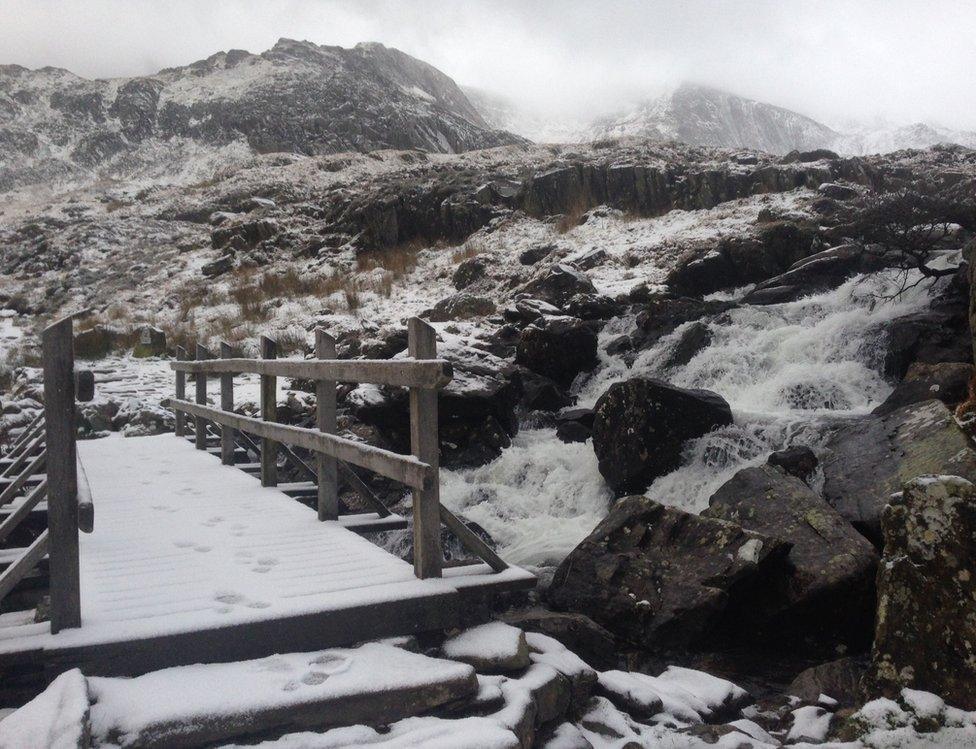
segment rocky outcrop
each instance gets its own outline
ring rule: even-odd
[[[880,689],[891,696],[905,686],[930,691],[967,710],[976,709],[976,694],[971,686],[976,682],[976,529],[976,487],[965,479],[953,476],[923,476],[908,482],[900,495],[892,499],[883,516],[884,551],[878,578],[878,609],[876,634],[867,681],[869,690]]]
[[[658,504],[645,496],[631,496],[617,502],[606,519],[560,564],[548,593],[549,602],[558,609],[584,613],[626,642],[645,649],[664,649],[698,644],[717,625],[739,586],[746,587],[759,575],[780,562],[790,547],[786,543],[727,522],[693,515]]]
[[[762,227],[756,236],[734,237],[721,240],[715,248],[705,253],[695,250],[679,261],[677,267],[667,276],[666,283],[675,293],[688,296],[701,296],[723,289],[733,288],[760,281],[783,272],[810,254],[814,246],[815,232],[810,227],[794,223],[779,221]]]
[[[524,329],[516,349],[516,362],[534,372],[549,378],[564,388],[569,387],[580,373],[591,371],[597,364],[597,334],[579,318],[561,316],[544,318]]]
[[[771,465],[742,469],[714,493],[702,515],[736,523],[744,528],[791,543],[787,561],[790,568],[767,589],[768,599],[763,611],[779,636],[786,632],[797,639],[812,638],[833,643],[840,641],[862,645],[869,642],[873,628],[874,602],[873,588],[878,556],[871,544],[804,482]]]
[[[612,385],[597,401],[594,412],[593,437],[594,449],[599,460],[599,470],[609,485],[618,493],[643,491],[654,479],[679,467],[685,442],[700,437],[717,428],[734,423],[730,407],[719,395],[708,391],[683,389],[652,378],[634,378]]]
[[[901,408],[885,416],[862,418],[836,428],[828,439],[822,464],[825,476],[823,496],[839,513],[879,546],[881,541],[881,512],[892,494],[898,492],[905,482],[924,474],[954,474],[976,481],[976,452],[946,407],[939,401],[927,401]]]
[[[936,399],[944,403],[948,408],[953,408],[967,399],[974,373],[973,365],[966,363],[949,363],[927,364],[915,361],[909,368],[904,378],[895,388],[885,401],[872,412],[877,415],[886,415],[904,406],[929,400]]]
[[[540,273],[518,290],[529,297],[540,299],[561,309],[570,299],[578,294],[595,294],[596,290],[592,282],[584,273],[567,264],[555,264]]]

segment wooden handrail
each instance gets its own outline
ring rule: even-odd
[[[0,525],[0,543],[2,543],[19,524],[34,508],[46,495],[47,487],[46,479],[33,489]]]
[[[462,544],[470,551],[483,560],[496,572],[500,572],[508,568],[508,564],[480,537],[464,524],[462,520],[455,515],[446,507],[440,504],[440,518],[442,523],[452,531]]]
[[[180,410],[192,416],[198,417],[267,439],[300,447],[318,453],[322,453],[375,472],[416,489],[429,488],[437,479],[437,473],[430,465],[411,455],[403,455],[341,437],[299,427],[268,422],[258,418],[244,416],[219,409],[173,398],[162,401],[164,407]]]
[[[276,376],[314,380],[333,380],[341,382],[354,382],[406,387],[441,388],[451,381],[453,374],[451,362],[439,359],[354,360],[256,359],[230,358],[198,361],[170,361],[170,368],[177,372],[213,375],[250,373],[268,376]]]

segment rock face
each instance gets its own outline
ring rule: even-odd
[[[579,374],[593,369],[597,363],[597,334],[579,318],[561,316],[544,318],[529,326],[523,331],[516,350],[516,362],[535,372],[551,379],[564,388],[569,386]]]
[[[792,545],[787,560],[791,569],[779,582],[778,590],[770,587],[766,609],[775,627],[785,624],[796,633],[824,640],[844,640],[862,644],[869,642],[873,627],[874,600],[873,589],[878,556],[871,544],[805,483],[775,467],[768,465],[741,470],[709,499],[709,507],[702,515],[733,522],[747,529],[788,542]]]
[[[220,52],[188,66],[163,70],[151,76],[120,81],[87,80],[59,68],[32,70],[14,65],[0,67],[0,88],[5,103],[0,114],[0,143],[13,144],[0,175],[0,189],[106,169],[119,174],[161,157],[186,165],[186,153],[214,148],[211,171],[221,155],[281,152],[316,154],[395,148],[449,153],[520,142],[522,138],[492,130],[450,78],[428,64],[381,44],[367,43],[348,49],[283,39],[260,56],[239,50]]]
[[[924,474],[953,474],[976,480],[976,453],[946,407],[938,400],[903,407],[884,417],[867,417],[837,428],[828,439],[823,464],[825,479],[822,496],[846,519],[877,544],[881,542],[880,516],[882,510],[892,494],[900,490],[905,482]]]
[[[901,495],[890,503],[883,516],[884,552],[878,578],[878,618],[872,660],[867,677],[868,686],[893,694],[905,686],[934,692],[953,704],[968,710],[976,708],[976,657],[973,652],[976,641],[976,504],[976,488],[967,480],[953,476],[926,476],[907,482]]]
[[[884,402],[872,412],[877,415],[886,415],[904,406],[933,399],[939,400],[951,408],[961,403],[967,399],[974,371],[972,364],[959,362],[955,363],[951,362],[934,364],[915,362],[909,368],[904,378]]]
[[[717,625],[735,589],[782,559],[789,545],[721,520],[696,516],[657,503],[643,496],[632,496],[618,501],[608,516],[559,566],[548,594],[550,603],[558,609],[582,612],[626,642],[643,648],[664,649],[695,644]]]
[[[522,292],[532,297],[540,299],[561,308],[573,297],[578,294],[596,294],[596,290],[591,280],[582,272],[566,264],[557,264],[552,266],[523,286]]]
[[[684,443],[733,422],[730,406],[720,396],[708,391],[683,389],[652,378],[635,378],[612,385],[596,402],[593,429],[593,440],[601,474],[617,493],[643,491],[654,479],[679,467]]]

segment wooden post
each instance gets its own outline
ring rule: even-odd
[[[229,426],[221,425],[221,462],[226,465],[235,465],[235,441],[234,430]],[[226,411],[234,411],[233,373],[220,374],[221,408]],[[220,358],[232,358],[235,354],[233,347],[223,340],[220,345]]]
[[[327,456],[321,453],[316,453],[316,466],[318,493],[318,520],[337,520],[339,516],[337,461],[334,457]],[[317,405],[316,426],[320,431],[331,434],[336,433],[336,390],[337,384],[335,380],[319,380],[315,384]],[[334,338],[322,329],[315,329],[315,355],[317,359],[336,359],[336,343]]]
[[[56,633],[65,628],[78,627],[81,623],[76,456],[74,359],[73,350],[73,325],[70,316],[53,324],[42,333],[48,496],[48,516],[51,616],[51,632]]]
[[[183,400],[186,398],[186,373],[178,370],[175,374],[175,398]],[[175,417],[175,433],[177,437],[184,437],[186,433],[186,415],[179,410],[176,410]],[[176,349],[176,356],[177,360],[184,360],[188,359],[186,349],[179,345]]]
[[[414,571],[418,578],[440,577],[442,573],[443,557],[440,539],[439,458],[438,417],[437,390],[430,388],[411,387],[409,392],[411,448],[413,455],[434,468],[434,479],[429,487],[413,490]],[[436,358],[436,335],[434,329],[420,318],[414,317],[408,321],[408,354],[416,360]]]
[[[207,444],[207,421],[201,417],[195,417],[195,445],[197,450],[206,450]],[[207,383],[208,377],[206,373],[199,372],[196,374],[195,387],[196,403],[202,405],[206,405],[207,399]],[[195,356],[196,360],[204,360],[212,358],[212,356],[208,349],[197,342]]]
[[[261,458],[260,473],[262,486],[277,486],[278,482],[277,469],[277,443],[267,438],[261,438]],[[261,418],[266,421],[277,422],[277,392],[276,377],[268,375],[260,375],[260,398]],[[262,359],[277,359],[277,343],[267,336],[260,336],[260,354]]]

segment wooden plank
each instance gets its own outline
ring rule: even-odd
[[[47,455],[48,505],[48,531],[50,535],[50,570],[51,632],[56,633],[63,629],[81,626],[80,599],[76,446],[73,338],[71,317],[53,324],[42,332],[42,347]]]
[[[175,374],[175,398],[182,400],[186,398],[186,373],[178,370]],[[175,415],[175,436],[182,437],[186,435],[186,417],[183,412],[177,411]],[[181,346],[176,346],[176,355],[178,360],[187,360],[187,353],[185,348]]]
[[[260,437],[286,443],[315,452],[325,452],[343,461],[380,474],[411,487],[420,488],[426,487],[436,480],[436,474],[429,465],[411,455],[402,455],[335,435],[328,435],[312,430],[294,426],[267,422],[257,418],[227,413],[215,408],[197,405],[188,401],[178,401],[172,399],[162,402],[165,407],[180,409],[192,415],[199,415],[218,423],[225,423],[241,431],[245,431]],[[245,470],[246,466],[237,466]]]
[[[78,508],[78,526],[81,531],[87,533],[92,533],[94,528],[94,506],[92,494],[84,466],[78,457],[77,464],[78,488],[77,498]]]
[[[440,577],[442,573],[443,554],[440,541],[439,454],[437,390],[412,386],[409,391],[411,450],[416,458],[429,466],[432,474],[432,480],[426,487],[414,487],[413,498],[414,571],[418,578]],[[434,329],[421,319],[413,316],[408,322],[408,353],[416,360],[436,358],[436,335]]]
[[[5,486],[0,494],[0,508],[14,499],[22,487],[27,483],[29,479],[40,471],[46,460],[46,447],[26,466],[21,471],[10,483]]]
[[[35,416],[23,429],[20,434],[10,447],[9,455],[24,445],[28,440],[32,438],[35,432],[39,428],[43,428],[43,410]]]
[[[338,483],[337,461],[335,457],[320,453],[316,453],[316,468],[318,492],[317,497],[318,520],[336,520],[339,516]],[[316,418],[316,426],[319,431],[328,434],[336,434],[336,393],[337,383],[335,379],[316,380],[315,389],[317,405]],[[320,360],[336,360],[336,340],[324,330],[318,327],[315,332],[315,356]]]
[[[224,465],[233,465],[235,461],[235,438],[234,431],[230,426],[220,425],[221,460]],[[225,373],[220,375],[221,408],[226,411],[233,411],[234,405],[234,392],[233,373]],[[222,359],[230,358],[236,351],[226,342],[222,341],[220,345],[220,355]]]
[[[501,572],[510,566],[476,534],[446,507],[440,504],[440,518],[444,525],[449,528],[467,549],[482,559],[496,572]]]
[[[267,376],[276,376],[314,380],[329,379],[341,382],[355,382],[407,387],[441,388],[452,379],[452,365],[449,361],[437,359],[418,361],[409,359],[379,360],[311,360],[284,358],[271,362],[264,359],[248,359],[238,358],[216,360],[204,362],[170,362],[171,369],[188,373],[203,372],[213,374],[231,372],[235,374],[252,373]]]
[[[18,525],[31,513],[41,500],[45,497],[47,488],[46,478],[26,496],[23,502],[12,509],[11,513],[0,522],[0,543],[4,542]]]
[[[206,450],[206,437],[207,427],[206,422],[203,418],[197,417],[195,424],[195,445],[198,450]],[[206,405],[207,399],[207,385],[208,378],[204,375],[198,374],[195,381],[195,399],[198,404]],[[211,354],[208,349],[197,342],[195,353],[196,360],[203,360],[211,358]]]
[[[260,410],[262,421],[273,423],[277,421],[277,390],[276,377],[262,373],[260,380]],[[276,486],[278,482],[277,469],[277,444],[271,439],[263,437],[261,443],[261,453],[260,457],[262,486],[271,487]],[[277,343],[267,336],[260,336],[260,351],[263,359],[275,359],[277,355]]]
[[[0,574],[0,601],[4,598],[21,580],[48,552],[49,542],[49,530],[44,530],[26,550],[21,557]],[[54,631],[54,622],[53,617],[54,611],[52,605],[52,631]],[[52,573],[51,580],[52,587],[55,581]],[[51,562],[53,567],[53,558]]]

